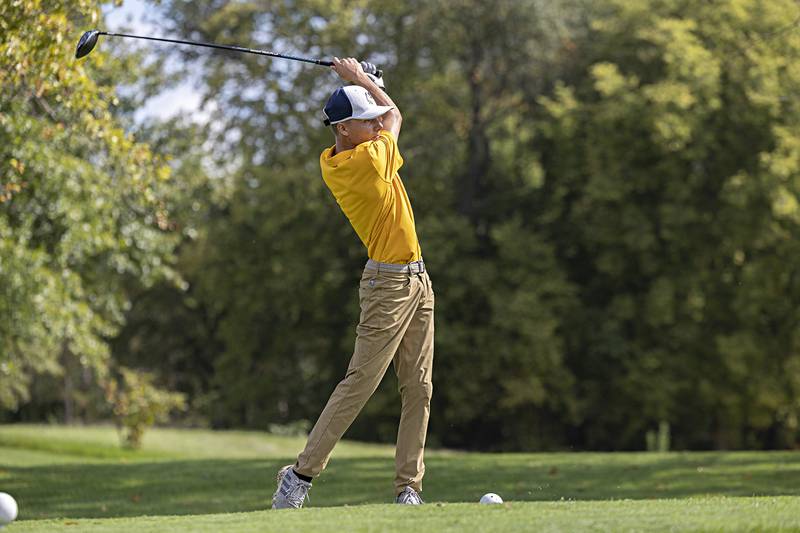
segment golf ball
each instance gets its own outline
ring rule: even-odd
[[[480,504],[499,504],[503,503],[502,498],[498,495],[494,493],[487,493],[480,498]]]
[[[18,508],[17,503],[13,497],[6,493],[0,492],[0,528],[10,523],[16,519],[18,512]]]

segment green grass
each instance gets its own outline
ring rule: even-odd
[[[256,432],[218,432],[195,430],[150,430],[140,451],[121,450],[113,427],[0,426],[0,490],[13,494],[20,504],[20,518],[9,531],[137,531],[396,531],[412,528],[419,531],[686,531],[800,531],[800,455],[790,452],[684,453],[622,453],[482,454],[429,450],[424,495],[430,505],[410,509],[388,504],[392,499],[393,447],[341,442],[326,471],[315,483],[308,506],[300,512],[267,510],[277,468],[292,461],[304,442],[301,438],[279,437]],[[501,506],[483,506],[475,504],[483,492],[498,492],[508,503]]]

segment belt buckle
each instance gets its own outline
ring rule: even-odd
[[[408,266],[408,270],[410,274],[419,274],[424,273],[424,267],[421,261],[414,261],[416,262],[409,263]]]

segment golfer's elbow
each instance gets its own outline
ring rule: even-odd
[[[384,120],[384,129],[392,132],[396,138],[398,137],[402,123],[402,116],[399,110],[393,109],[388,112]]]

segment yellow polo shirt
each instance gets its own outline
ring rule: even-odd
[[[413,212],[408,196],[398,172],[403,163],[395,138],[391,132],[382,130],[376,140],[363,143],[350,150],[346,150],[331,156],[336,146],[324,150],[319,158],[323,179],[368,251],[369,258],[380,262],[401,264],[419,260],[422,256],[416,233]]]

